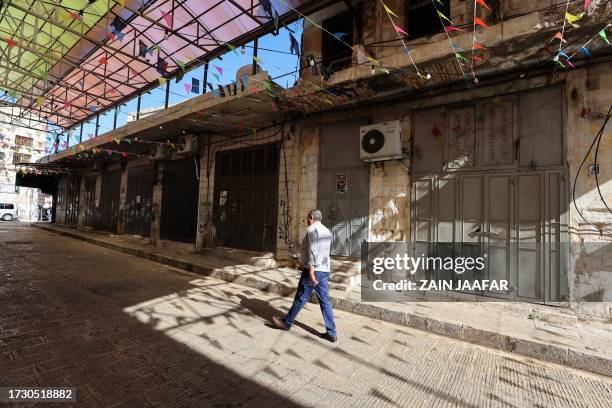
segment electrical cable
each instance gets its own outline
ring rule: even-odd
[[[596,186],[601,200],[610,214],[612,214],[612,209],[608,205],[602,194],[600,187],[598,175],[599,174],[597,161],[600,144],[601,140],[603,136],[605,126],[612,115],[612,104],[610,107],[604,123],[600,132],[595,151],[594,164]]]
[[[602,126],[593,140],[580,165],[577,170],[572,189],[572,200],[575,208],[579,215],[585,222],[593,227],[603,233],[603,229],[593,224],[584,217],[578,206],[576,202],[576,190],[578,178],[583,167],[592,149],[596,142],[600,137],[603,132],[606,125],[608,121],[612,115],[612,105],[611,105],[606,116],[606,118]]]

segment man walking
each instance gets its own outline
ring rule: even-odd
[[[282,318],[275,316],[272,319],[274,326],[283,330],[289,330],[294,322],[298,314],[308,301],[314,289],[318,299],[326,326],[326,333],[321,336],[331,342],[337,342],[337,337],[332,307],[328,293],[328,284],[330,273],[330,255],[332,236],[331,232],[321,223],[322,213],[318,210],[311,210],[308,215],[307,222],[309,226],[302,242],[301,253],[301,260],[303,267],[301,276],[293,304],[286,316]]]

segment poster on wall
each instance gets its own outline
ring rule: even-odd
[[[219,195],[219,204],[220,206],[224,206],[226,204],[227,200],[227,191],[223,190],[225,191],[221,191]]]
[[[347,175],[345,174],[337,174],[336,192],[339,193],[346,193],[347,189]]]

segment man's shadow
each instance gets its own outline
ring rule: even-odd
[[[285,315],[285,313],[276,308],[267,302],[259,299],[248,298],[243,295],[237,295],[240,300],[240,305],[266,321],[265,325],[270,328],[277,329],[271,322],[273,316],[277,316],[280,317]],[[294,325],[302,329],[315,336],[320,337],[323,335],[313,328],[295,320]]]

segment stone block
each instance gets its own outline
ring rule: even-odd
[[[427,325],[428,331],[445,336],[460,339],[463,337],[463,324],[459,323],[442,321],[434,319],[428,318],[427,321]]]
[[[527,356],[546,361],[553,362],[559,364],[566,364],[568,355],[568,349],[564,347],[560,347],[552,344],[548,344],[517,338],[514,349],[515,353]]]

